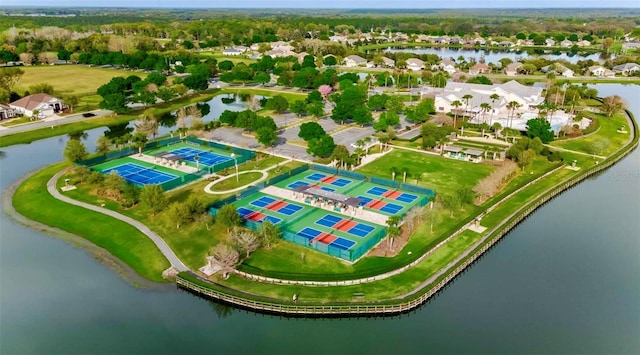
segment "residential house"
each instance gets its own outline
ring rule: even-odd
[[[555,46],[556,42],[555,40],[551,38],[547,38],[545,41],[545,45],[549,47]]]
[[[3,120],[12,118],[17,116],[15,109],[14,109],[9,106],[4,104],[0,104],[0,120]]]
[[[486,45],[486,40],[483,38],[481,37],[477,37],[472,40],[472,45],[478,45],[482,46]]]
[[[597,66],[591,66],[588,68],[588,72],[593,76],[600,77],[615,77],[615,72],[604,67],[599,65],[595,65]]]
[[[564,77],[573,77],[574,75],[574,71],[570,69],[559,63],[555,63],[541,68],[540,70],[544,73],[550,73],[552,72],[558,75],[560,75]]]
[[[276,48],[271,50],[264,53],[264,54],[273,58],[282,58],[291,56],[295,56],[298,54],[286,48]]]
[[[539,87],[525,86],[513,80],[506,83],[500,84],[489,85],[461,83],[449,81],[442,91],[435,96],[435,105],[436,111],[444,113],[449,113],[455,108],[451,105],[455,100],[460,102],[464,105],[457,110],[465,111],[467,115],[476,115],[480,113],[482,103],[491,103],[493,114],[505,116],[509,113],[507,106],[509,102],[514,101],[520,104],[518,112],[535,111],[538,105],[542,104],[544,101],[542,94],[543,89]],[[490,97],[496,93],[499,97],[496,101]],[[469,94],[471,97],[468,102],[463,98]]]
[[[424,69],[425,67],[424,61],[421,60],[417,58],[410,58],[406,60],[407,66],[406,64],[407,69],[414,71],[420,71]]]
[[[640,42],[626,42],[622,44],[622,49],[625,53],[628,50],[636,50],[640,49]]]
[[[456,64],[453,60],[449,59],[445,59],[441,61],[439,65],[434,65],[431,70],[440,70],[445,71],[451,75],[452,75],[457,71]]]
[[[620,73],[625,76],[634,75],[635,73],[640,71],[640,65],[636,63],[627,63],[615,66],[612,68],[614,72],[616,72]]]
[[[364,66],[367,64],[367,60],[357,55],[350,55],[344,58],[344,62],[345,66],[350,67]]]
[[[381,58],[383,62],[382,66],[389,68],[391,68],[395,67],[395,61],[389,58],[382,56]]]
[[[23,114],[28,117],[32,117],[34,115],[34,111],[38,111],[40,117],[47,117],[60,112],[64,109],[64,105],[61,100],[45,93],[39,93],[24,97],[9,104],[9,106],[19,113]]]
[[[424,34],[420,34],[416,36],[415,41],[416,42],[420,43],[421,42],[429,42],[430,40],[430,36]]]
[[[288,43],[283,41],[278,41],[274,42],[270,42],[270,45],[272,49],[280,49],[286,51],[293,51],[294,47]]]
[[[567,48],[571,47],[573,46],[573,42],[567,39],[564,39],[564,40],[560,42],[560,46]]]
[[[579,47],[586,47],[591,45],[591,42],[586,40],[583,40],[576,42],[576,45]]]
[[[523,66],[523,64],[519,62],[514,62],[507,65],[504,71],[507,76],[515,76],[518,74],[518,70]]]
[[[485,63],[476,63],[476,64],[470,67],[469,70],[469,74],[471,75],[475,75],[491,73],[491,67]]]

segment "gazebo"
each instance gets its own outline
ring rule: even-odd
[[[160,153],[154,154],[154,158],[155,162],[159,162],[158,161],[162,164],[166,164],[170,166],[172,166],[172,165],[177,167],[179,162],[182,157],[176,154],[168,152],[164,152]]]
[[[346,211],[350,206],[355,210],[362,202],[360,199],[347,195],[331,191],[324,190],[318,187],[310,185],[302,185],[293,188],[294,196],[299,193],[301,194],[306,203],[326,203],[334,206],[333,209],[338,212],[343,212],[343,208]]]

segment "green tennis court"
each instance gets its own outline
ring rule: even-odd
[[[91,166],[91,169],[106,174],[108,174],[114,171],[123,177],[126,181],[140,186],[148,184],[160,184],[166,190],[180,186],[193,180],[188,178],[192,175],[178,170],[168,168],[164,166],[128,157],[123,157],[110,160],[106,162]]]

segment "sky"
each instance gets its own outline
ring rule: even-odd
[[[47,0],[0,0],[0,7],[5,6],[36,6],[51,7],[54,2],[56,6],[71,7],[133,7],[156,8],[399,8],[435,8],[535,8],[640,8],[640,0],[538,0],[534,1],[498,0],[487,1],[469,0],[449,0],[445,1],[427,0],[337,0],[308,1],[292,0],[190,0],[186,1],[166,0],[111,0],[107,1],[95,0],[61,0],[57,1]]]

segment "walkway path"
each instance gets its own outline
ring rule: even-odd
[[[17,133],[35,130],[43,128],[53,128],[56,126],[63,124],[88,120],[112,114],[112,111],[104,110],[91,111],[96,116],[88,117],[84,117],[82,113],[80,113],[68,116],[56,116],[47,118],[33,122],[29,122],[12,126],[0,126],[0,136],[12,135]]]
[[[53,197],[66,203],[81,207],[100,213],[107,215],[131,225],[150,238],[169,261],[174,268],[180,271],[187,271],[189,270],[178,258],[162,238],[152,231],[145,225],[131,218],[111,210],[75,200],[61,194],[56,187],[56,182],[67,170],[62,170],[53,176],[47,183],[47,190]]]
[[[566,152],[573,153],[580,155],[587,156],[600,159],[605,159],[606,157],[598,155],[583,152],[572,150],[567,149],[557,146],[549,144],[545,144],[545,146],[549,147],[551,149],[562,151]]]

